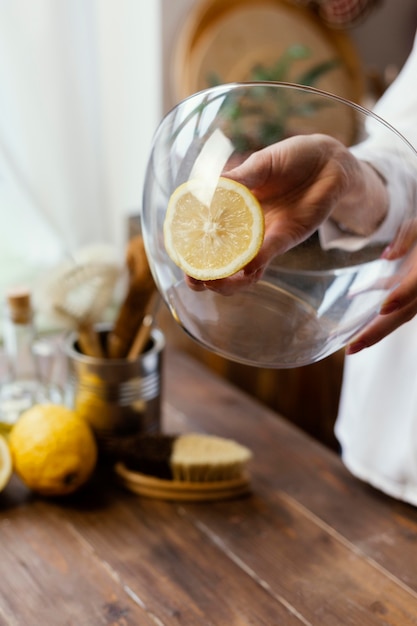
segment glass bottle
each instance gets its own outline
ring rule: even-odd
[[[47,384],[42,381],[38,358],[34,349],[37,341],[34,323],[30,292],[25,288],[10,290],[6,295],[6,304],[4,312],[3,329],[4,355],[6,363],[6,372],[5,379],[0,385],[0,428],[5,429],[10,428],[15,423],[22,412],[35,404],[50,401],[50,391]]]

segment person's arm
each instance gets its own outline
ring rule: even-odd
[[[367,138],[351,148],[351,152],[360,160],[369,163],[378,175],[385,181],[388,194],[388,208],[385,218],[376,229],[363,234],[362,238],[353,236],[349,239],[349,228],[337,230],[334,221],[330,219],[323,223],[320,229],[321,242],[324,248],[337,247],[349,249],[364,247],[370,242],[388,242],[405,219],[413,216],[416,205],[417,158],[410,148],[392,132],[388,132],[384,124],[369,117],[366,124]],[[407,61],[396,79],[376,104],[372,112],[382,120],[391,124],[412,145],[417,149],[417,91],[414,86],[417,69],[417,36],[412,51]],[[344,217],[335,212],[333,218],[343,224]],[[343,214],[343,204],[338,208]],[[352,236],[359,233],[352,232]]]
[[[342,197],[329,217],[329,221],[344,233],[352,235],[356,237],[369,238],[375,233],[387,217],[389,202],[386,179],[367,161],[359,160],[351,173],[352,188],[346,195]],[[364,211],[364,202],[366,202],[366,211]]]
[[[389,200],[389,209],[386,217],[379,228],[367,240],[357,241],[358,248],[371,240],[388,239],[387,233],[395,232],[395,226],[399,230],[399,224],[405,220],[409,211],[411,220],[417,206],[417,160],[408,149],[394,160],[390,151],[391,147],[378,134],[376,126],[371,130],[369,140],[351,150],[358,158],[367,159],[386,181]],[[411,250],[404,266],[398,286],[390,292],[381,308],[379,316],[359,334],[346,350],[347,354],[352,354],[377,343],[396,329],[413,318],[417,312],[417,250]],[[417,36],[412,51],[399,75],[374,108],[375,113],[393,125],[413,146],[417,149],[417,91],[414,87],[417,70]],[[385,252],[386,258],[394,258],[401,255],[417,241],[417,229],[408,228],[405,239],[396,238],[390,243]],[[339,245],[332,221],[328,220],[321,228],[321,239],[328,245]],[[346,233],[342,233],[342,239],[347,242]]]

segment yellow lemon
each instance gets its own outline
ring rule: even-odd
[[[51,404],[39,405],[34,406],[23,413],[10,432],[9,443],[14,469],[26,485],[33,490],[43,495],[64,495],[75,491],[89,479],[97,463],[97,444],[91,428],[77,413],[62,405]]]
[[[261,247],[264,236],[264,216],[261,206],[253,194],[243,185],[227,178],[219,178],[215,189],[210,189],[208,184],[199,179],[192,179],[181,185],[174,191],[169,202],[164,223],[164,241],[166,250],[171,259],[188,275],[197,279],[206,281],[227,277],[240,270],[253,259]]]
[[[96,433],[102,431],[111,430],[114,425],[114,411],[110,403],[105,399],[106,383],[97,375],[88,373],[84,373],[80,380],[80,385],[75,395],[74,403],[77,414],[87,422]]]
[[[10,450],[7,441],[4,436],[0,435],[0,492],[5,488],[9,481],[12,473],[12,460]]]

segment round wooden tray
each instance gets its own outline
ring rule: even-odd
[[[289,74],[284,80],[288,82],[297,82],[296,78],[302,72],[322,62],[337,59],[340,64],[321,77],[314,86],[352,101],[360,102],[363,94],[364,74],[356,49],[347,33],[329,28],[309,9],[291,4],[285,0],[204,0],[195,4],[178,36],[173,68],[175,96],[179,101],[191,94],[211,86],[213,77],[220,83],[244,82],[251,79],[251,73],[256,66],[273,67],[290,45],[299,44],[306,46],[311,52],[310,58],[297,61],[292,64]],[[348,143],[355,131],[353,118],[346,109],[346,119],[337,121],[340,133],[340,124],[345,125],[344,134]]]
[[[230,499],[236,497],[248,494],[250,491],[250,484],[247,474],[237,479],[212,482],[191,482],[167,480],[161,479],[129,470],[122,462],[115,465],[115,471],[124,487],[135,493],[146,497],[164,500],[187,501],[209,501]]]

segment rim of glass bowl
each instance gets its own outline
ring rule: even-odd
[[[354,109],[365,116],[371,117],[396,134],[398,138],[404,142],[414,154],[417,159],[417,149],[408,141],[406,137],[391,124],[380,116],[364,106],[341,96],[312,86],[289,82],[281,81],[250,81],[246,82],[238,81],[236,82],[224,83],[195,92],[184,98],[175,104],[162,118],[156,130],[156,134],[167,118],[184,104],[192,99],[205,94],[219,92],[224,93],[226,90],[231,91],[235,89],[257,87],[271,87],[275,86],[287,89],[295,89],[299,91],[303,91],[327,98]]]
[[[217,85],[203,89],[193,93],[176,103],[161,119],[155,131],[154,140],[156,139],[160,130],[164,127],[164,123],[182,106],[191,100],[212,94],[213,98],[206,103],[210,104],[214,99],[234,90],[261,87],[276,87],[308,93],[329,99],[355,111],[365,117],[372,118],[382,125],[389,131],[395,134],[399,140],[406,146],[417,160],[417,150],[397,128],[373,111],[360,104],[338,95],[313,86],[283,81],[251,81],[245,82],[237,81]],[[320,275],[333,273],[338,274],[343,272],[372,262],[375,258],[368,261],[356,262],[347,266],[342,266],[317,269],[306,269],[288,268],[279,265],[279,271],[288,274]],[[176,134],[187,124],[189,117],[188,114],[175,130]],[[143,221],[146,212],[141,211],[141,218]],[[149,155],[152,155],[153,147]],[[145,181],[144,194],[146,186]]]

